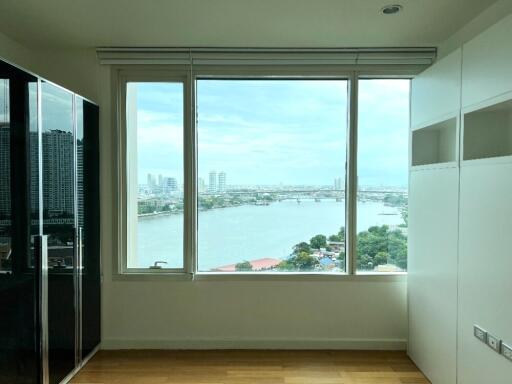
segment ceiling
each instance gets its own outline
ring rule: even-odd
[[[410,46],[436,46],[497,0],[43,0],[1,0],[0,5],[0,32],[29,47],[49,47],[76,48],[105,46],[224,47],[387,47]],[[380,14],[380,8],[391,3],[402,4],[404,8],[400,14],[387,16]]]

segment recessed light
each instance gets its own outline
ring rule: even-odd
[[[385,15],[392,15],[397,14],[402,11],[403,8],[402,5],[396,4],[392,4],[394,5],[388,5],[384,7],[381,9],[381,13]]]

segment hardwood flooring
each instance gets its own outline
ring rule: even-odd
[[[90,384],[269,384],[425,384],[429,383],[404,352],[386,351],[292,351],[238,350],[191,351],[134,350],[130,351],[99,351],[71,381],[71,383]]]

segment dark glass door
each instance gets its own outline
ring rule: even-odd
[[[76,303],[75,286],[76,271],[75,228],[75,159],[73,105],[73,94],[52,84],[43,82],[41,88],[42,132],[42,175],[43,233],[48,236],[48,331],[49,353],[48,360],[50,384],[57,384],[73,370],[76,364],[76,316],[75,307]]]
[[[0,383],[25,384],[39,382],[41,373],[40,324],[37,296],[37,276],[40,271],[35,268],[34,237],[40,234],[39,193],[38,171],[39,157],[37,110],[37,78],[0,61]]]
[[[100,274],[99,225],[99,189],[98,126],[99,110],[97,106],[77,96],[76,103],[77,128],[76,132],[77,152],[77,190],[79,241],[79,264],[81,268],[80,282],[81,290],[81,350],[82,358],[87,357],[100,342],[100,292],[101,278]]]

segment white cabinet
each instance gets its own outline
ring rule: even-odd
[[[434,384],[455,383],[456,377],[457,294],[457,248],[458,226],[458,196],[459,168],[452,168],[412,171],[410,175],[409,218],[409,252],[408,277],[409,317],[409,336],[408,353],[413,360]]]
[[[413,130],[411,134],[412,145],[411,152],[411,166],[415,167],[419,166],[456,164],[457,158],[458,140],[458,117],[453,117],[446,120],[434,123],[430,125]]]
[[[485,31],[464,45],[463,50],[462,89],[462,106],[467,107],[504,93],[512,91],[512,14]]]
[[[461,167],[460,212],[459,313],[459,349],[458,353],[459,371],[459,383],[468,384],[490,383],[495,384],[510,384],[512,379],[512,363],[496,353],[473,336],[473,324],[477,324],[512,345],[512,163],[501,164],[485,162],[480,162]]]
[[[463,160],[474,160],[495,158],[508,156],[512,156],[512,92],[511,94],[504,94],[511,98],[507,100],[502,101],[503,97],[494,98],[472,110],[468,110],[463,116],[464,121],[463,136]]]
[[[460,104],[460,96],[461,50],[459,49],[435,63],[434,65],[423,72],[412,81],[411,92],[411,97],[414,103],[411,103],[411,126],[415,128],[430,122],[458,112]]]

